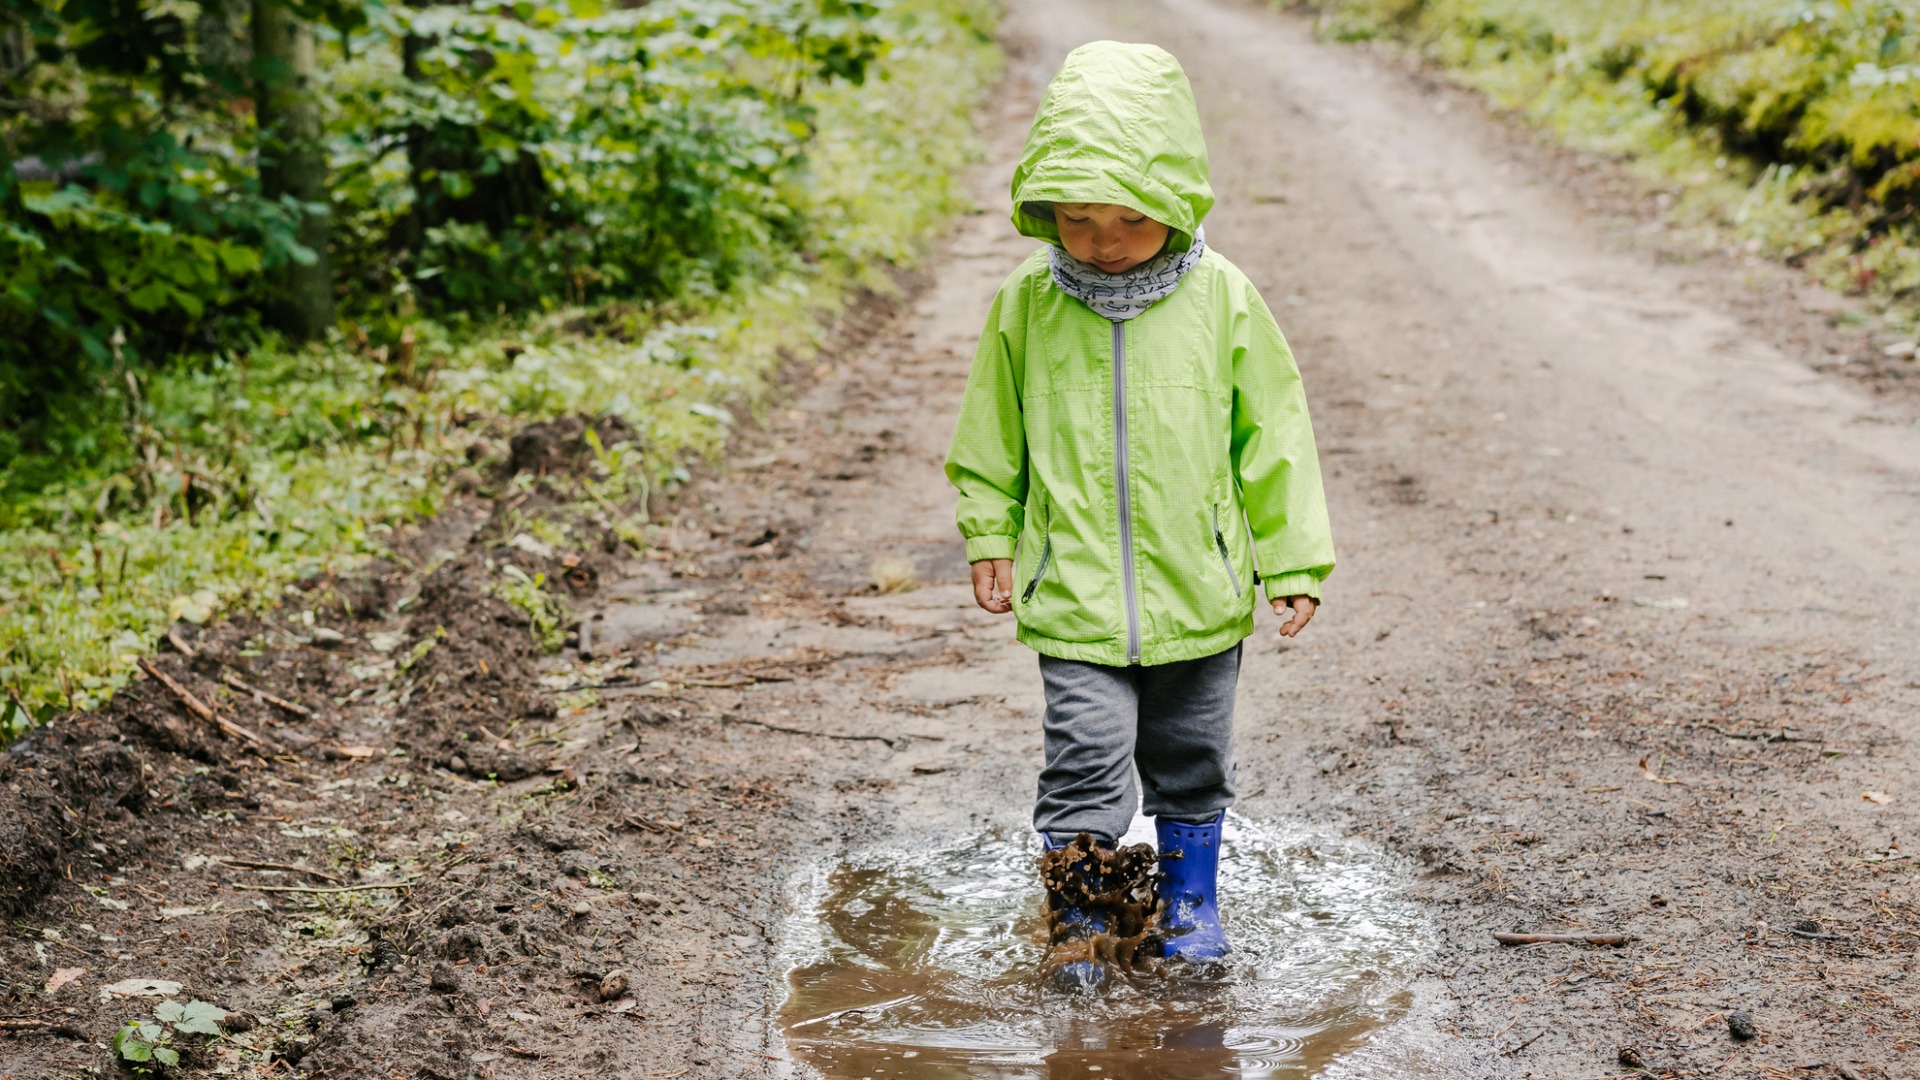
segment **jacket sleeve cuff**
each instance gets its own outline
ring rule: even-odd
[[[1280,598],[1301,595],[1309,596],[1317,602],[1321,600],[1320,581],[1310,573],[1298,572],[1263,579],[1265,595],[1269,603]]]
[[[994,559],[1013,559],[1017,537],[1008,535],[983,535],[966,539],[966,559],[970,563]]]

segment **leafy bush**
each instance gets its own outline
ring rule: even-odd
[[[826,80],[859,84],[888,44],[876,4],[859,0],[497,0],[416,6],[360,0],[317,0],[294,8],[332,20],[318,30],[317,99],[333,188],[328,205],[340,298],[379,337],[422,311],[453,319],[619,298],[646,300],[713,295],[782,270],[806,232],[780,183],[802,163],[815,118],[807,89]],[[13,160],[0,173],[0,411],[29,446],[63,449],[61,413],[84,408],[127,369],[177,355],[253,346],[284,297],[279,269],[319,257],[298,241],[303,206],[290,196],[268,197],[261,173],[277,150],[259,129],[254,101],[264,80],[286,74],[252,52],[245,0],[23,0],[0,8],[0,101],[0,140]]]
[[[862,24],[885,42],[862,82],[807,83],[790,107],[810,121],[804,156],[781,171],[772,193],[793,232],[769,258],[765,278],[735,277],[724,291],[685,290],[653,305],[618,301],[503,318],[432,321],[397,297],[380,318],[361,312],[361,327],[326,345],[219,350],[141,371],[126,366],[77,407],[54,411],[58,439],[36,450],[0,431],[0,741],[62,709],[103,703],[171,621],[273,606],[288,582],[382,552],[393,529],[439,510],[451,476],[473,456],[497,452],[501,432],[563,415],[618,416],[634,434],[625,445],[598,447],[592,490],[611,500],[684,482],[688,459],[722,452],[736,407],[755,407],[782,356],[804,356],[821,341],[823,320],[856,285],[888,286],[883,263],[908,261],[961,201],[955,181],[974,150],[970,109],[994,69],[989,0],[901,0]],[[644,522],[620,522],[619,533],[644,543]]]
[[[771,271],[800,235],[793,207],[775,191],[779,177],[802,161],[813,115],[803,89],[814,80],[843,79],[858,85],[887,42],[875,28],[877,5],[843,0],[669,0],[623,9],[598,4],[534,5],[522,0],[488,0],[460,6],[384,8],[329,83],[327,97],[337,103],[331,157],[339,175],[355,179],[342,192],[342,256],[354,285],[375,298],[393,281],[405,281],[444,308],[461,311],[577,303],[608,295],[646,299],[714,291]]]

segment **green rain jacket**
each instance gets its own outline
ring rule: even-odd
[[[1215,654],[1252,634],[1258,582],[1270,598],[1319,594],[1335,558],[1307,405],[1295,361],[1267,306],[1241,271],[1210,248],[1169,295],[1129,321],[1110,321],[1054,285],[1044,247],[1026,260],[1002,286],[989,312],[963,399],[945,473],[960,492],[957,518],[969,561],[1013,557],[1018,639],[1044,655],[1111,665],[1161,664]],[[1127,205],[1171,227],[1170,247],[1186,251],[1212,202],[1207,155],[1190,86],[1176,59],[1158,47],[1099,42],[1074,50],[1045,94],[1013,181],[1014,223],[1022,234],[1059,245],[1050,204],[1077,202]]]

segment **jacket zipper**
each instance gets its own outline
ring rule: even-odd
[[[1213,531],[1218,551],[1236,597],[1240,596],[1242,591],[1237,574],[1231,564],[1228,548],[1219,524],[1219,508],[1217,504],[1212,507],[1213,519]]]
[[[1112,319],[1113,365],[1113,396],[1117,502],[1122,564],[1122,581],[1127,620],[1127,651],[1129,664],[1139,664],[1141,657],[1140,632],[1137,606],[1129,486],[1125,367],[1125,321]]]
[[[1033,596],[1050,560],[1051,552],[1050,519],[1050,503],[1043,504],[1043,551],[1033,574],[1022,595],[1022,603],[1029,602]]]

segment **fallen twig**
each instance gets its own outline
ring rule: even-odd
[[[196,651],[190,645],[180,634],[177,626],[171,626],[167,631],[165,637],[169,644],[183,657],[192,658],[196,655]]]
[[[1732,739],[1768,743],[1798,742],[1803,743],[1824,743],[1824,739],[1816,737],[1791,736],[1782,731],[1741,732],[1727,729],[1717,725],[1707,724],[1698,726]]]
[[[1787,928],[1787,932],[1791,935],[1805,939],[1823,941],[1851,941],[1854,935],[1824,933],[1793,928]]]
[[[335,876],[313,868],[289,864],[251,860],[231,859],[222,858],[218,860],[224,865],[236,868],[286,871],[302,873],[333,883],[341,883],[341,879]]]
[[[83,1040],[87,1038],[86,1034],[80,1029],[65,1021],[52,1020],[30,1017],[0,1018],[0,1031],[45,1031],[68,1038]]]
[[[1550,943],[1583,944],[1601,946],[1620,946],[1636,940],[1636,935],[1620,933],[1608,934],[1604,933],[1578,934],[1492,932],[1495,940],[1504,945],[1525,945]]]
[[[250,685],[231,672],[224,672],[221,678],[227,685],[303,718],[311,719],[313,715],[312,711],[304,706]]]
[[[914,702],[894,702],[884,703],[882,707],[890,711],[896,711],[925,716],[935,715],[947,709],[989,701],[1003,701],[1005,696],[993,694],[980,694],[967,697],[943,701],[922,703]]]
[[[400,881],[324,887],[286,886],[235,884],[228,887],[253,891],[312,894],[328,894],[389,889],[398,889],[409,888],[420,879],[413,878]]]
[[[1544,1028],[1530,1038],[1507,1050],[1502,1052],[1502,1056],[1510,1057],[1515,1056],[1547,1033],[1552,1028]]]
[[[899,744],[915,738],[933,741],[943,741],[937,736],[924,735],[904,736],[889,736],[870,734],[844,734],[789,727],[755,719],[723,715],[722,722],[749,724],[776,732],[846,741],[874,741],[884,743],[890,748],[897,748]]]
[[[831,1021],[849,1016],[864,1016],[881,1013],[890,1008],[917,1000],[922,995],[910,994],[877,1003],[852,1007],[805,1020],[789,1025],[793,1030]]]
[[[735,689],[763,682],[789,682],[843,660],[894,655],[884,649],[832,653],[742,664],[736,663],[705,665],[676,671],[669,669],[653,673],[611,677],[601,680],[582,680],[563,686],[546,688],[551,692],[562,693],[588,689],[606,689],[624,687],[650,688],[656,682],[678,687]]]
[[[752,685],[761,682],[776,682],[793,681],[793,676],[785,675],[749,674],[727,680],[694,677],[688,678],[675,678],[663,680],[675,685],[689,687],[710,688],[737,688]]]
[[[205,721],[213,724],[228,734],[241,738],[257,746],[266,746],[265,741],[260,736],[241,726],[218,716],[213,709],[194,695],[182,685],[145,658],[140,658],[137,662],[141,669],[168,689],[191,712]]]

